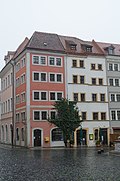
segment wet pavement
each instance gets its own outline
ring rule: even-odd
[[[109,154],[108,149],[104,149],[104,153],[98,155],[97,149],[95,148],[61,149],[48,149],[36,150],[32,150],[17,148],[13,149],[9,147],[0,146],[0,181],[120,181],[120,154],[112,155],[114,154]]]

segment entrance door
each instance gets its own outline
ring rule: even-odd
[[[108,143],[107,132],[107,128],[101,128],[101,132],[100,139],[102,143],[102,144],[107,145]]]
[[[77,130],[77,136],[76,134],[77,138],[77,145],[87,145],[87,131],[83,129],[79,130]]]
[[[37,129],[35,130],[34,131],[34,147],[41,146],[41,130]]]

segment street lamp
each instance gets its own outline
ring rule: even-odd
[[[12,123],[11,127],[12,137],[12,148],[15,144],[15,106],[14,108],[15,100],[14,102],[15,98],[15,90],[14,77],[14,72],[15,74],[14,69],[15,64],[14,60],[11,60],[10,63],[12,66],[12,85],[13,83],[12,88]]]

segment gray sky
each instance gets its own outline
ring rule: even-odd
[[[94,39],[97,41],[109,42],[114,43],[120,43],[120,23],[119,19],[120,15],[120,0],[0,0],[0,71],[4,64],[4,55],[9,51],[14,51],[17,47],[24,39],[26,36],[30,38],[34,31],[39,31],[46,32],[55,33],[63,35],[68,35],[75,36],[81,39],[86,40],[90,40]]]

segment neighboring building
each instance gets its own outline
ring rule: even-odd
[[[116,44],[104,43],[98,43],[99,46],[102,50],[106,56],[106,70],[107,74],[108,90],[109,109],[110,125],[111,141],[114,141],[115,138],[116,140],[119,135],[120,137],[120,45]]]
[[[66,86],[68,99],[73,101],[77,101],[77,104],[83,121],[82,124],[82,134],[83,140],[81,143],[82,144],[90,146],[95,146],[96,141],[99,139],[99,135],[101,134],[100,138],[103,144],[109,145],[109,125],[108,102],[107,85],[106,72],[106,61],[103,53],[95,42],[95,41],[90,42],[86,42],[78,39],[70,37],[60,36],[60,38],[63,44],[67,54],[66,59]],[[80,145],[81,128],[79,127],[75,133],[75,146]]]
[[[11,130],[13,114],[12,113],[12,91],[13,79],[12,81],[13,75],[12,67],[10,63],[10,62],[13,56],[13,52],[8,52],[7,56],[5,56],[5,65],[0,74],[1,82],[1,101],[2,107],[1,112],[0,129],[1,132],[0,141],[3,143],[11,144],[12,142],[12,128]]]

